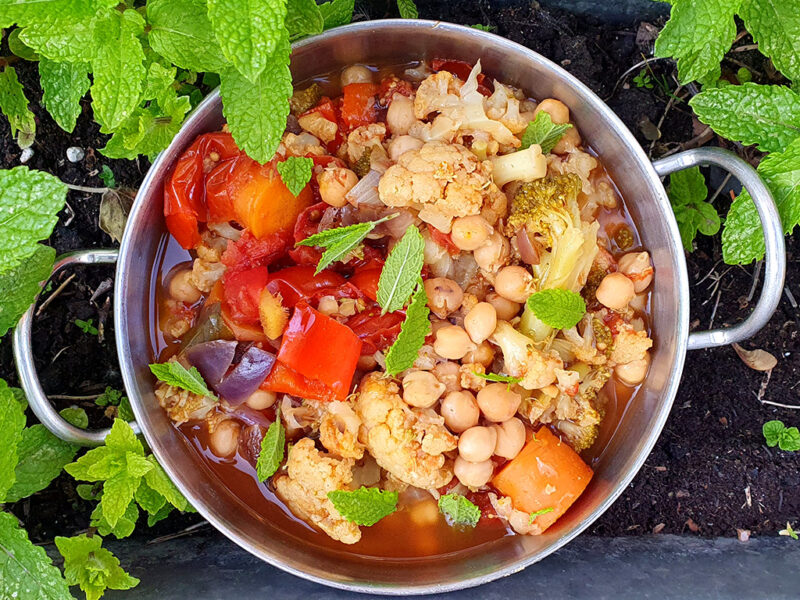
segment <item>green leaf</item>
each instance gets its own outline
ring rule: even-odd
[[[784,451],[796,451],[800,450],[800,430],[796,427],[786,427],[781,433],[778,444],[780,449]]]
[[[64,466],[65,471],[77,480],[92,481],[100,481],[111,476],[116,469],[112,459],[112,453],[107,447],[103,446],[89,451],[74,462]]]
[[[131,407],[129,397],[123,397],[119,404],[118,411],[118,415],[120,419],[130,422],[135,420],[135,415]]]
[[[3,8],[0,12],[0,27],[6,27],[15,23],[21,26],[44,22],[51,18],[80,20],[78,19],[90,19],[99,9],[115,7],[117,0],[3,0],[0,4]]]
[[[698,166],[678,171],[670,175],[670,179],[668,191],[668,196],[673,207],[685,206],[705,201],[708,191],[706,185],[705,180]]]
[[[147,521],[148,527],[152,527],[154,525],[158,522],[164,519],[173,511],[173,507],[169,504],[165,504],[157,513],[150,515],[149,513]]]
[[[171,361],[163,364],[150,364],[150,370],[158,379],[170,385],[184,389],[198,395],[217,399],[216,397],[207,386],[202,377],[195,367],[192,367],[188,370],[179,363],[175,361]]]
[[[103,182],[106,187],[111,188],[116,188],[116,180],[113,172],[109,166],[104,164],[98,176]]]
[[[330,0],[332,1],[322,3],[318,7],[324,20],[324,29],[328,29],[348,24],[352,21],[354,6],[354,0]]]
[[[489,32],[493,32],[495,28],[494,26],[482,24],[475,24],[470,26],[473,28],[482,31]]]
[[[289,156],[284,161],[278,162],[276,166],[282,180],[292,194],[296,197],[303,191],[311,179],[313,167],[313,160],[305,157],[299,157]]]
[[[129,476],[127,472],[123,471],[111,477],[106,480],[103,486],[103,494],[100,501],[103,515],[106,521],[111,528],[115,527],[119,521],[125,514],[134,497],[136,491],[142,478]]]
[[[344,259],[361,244],[365,237],[379,224],[397,216],[393,214],[376,221],[352,224],[348,226],[325,230],[300,241],[295,245],[306,246],[314,246],[326,248],[317,266],[315,274],[321,271],[331,264]],[[280,169],[280,162],[278,168]]]
[[[144,480],[140,484],[135,493],[134,498],[141,508],[151,515],[157,514],[164,506],[167,502],[164,496],[150,487]]]
[[[57,536],[54,541],[60,553],[64,559],[64,575],[68,585],[79,585],[81,590],[86,594],[87,600],[98,600],[104,593],[106,589],[126,590],[134,587],[140,583],[138,579],[127,574],[120,566],[119,560],[108,550],[102,547],[102,538],[96,535],[91,537],[84,534],[70,538]]]
[[[377,301],[383,309],[383,313],[396,311],[404,307],[409,298],[414,291],[420,276],[423,262],[424,240],[418,229],[412,225],[406,232],[389,254],[383,268],[380,276],[377,294]]]
[[[59,570],[55,567],[43,548],[31,543],[25,530],[20,527],[16,517],[11,513],[0,511],[0,574],[0,598],[19,600],[73,600],[68,587]]]
[[[84,63],[77,63],[55,62],[46,58],[41,58],[39,62],[39,69],[40,81],[43,91],[42,103],[60,127],[69,133],[73,131],[82,109],[80,101],[89,89],[90,83],[88,76],[89,66]]]
[[[428,300],[424,287],[420,281],[409,305],[406,311],[406,316],[396,340],[389,349],[386,355],[386,372],[392,376],[412,367],[417,358],[426,338],[430,331]]]
[[[124,514],[113,527],[110,525],[104,515],[101,502],[97,504],[91,515],[90,525],[97,528],[99,533],[104,536],[113,535],[118,539],[122,539],[130,536],[134,532],[139,515],[139,510],[135,502],[131,502],[126,509]]]
[[[256,466],[257,476],[260,481],[264,482],[276,472],[284,458],[285,450],[285,432],[280,418],[277,418],[269,427],[267,432],[262,440],[261,447]]]
[[[205,0],[150,0],[147,4],[147,20],[150,27],[148,41],[155,51],[180,68],[201,72],[209,71],[216,72],[225,68],[228,64],[214,35],[207,13]]]
[[[299,38],[320,33],[323,31],[325,24],[324,18],[315,0],[288,0],[287,7],[287,12],[285,24],[288,31],[290,42]]]
[[[152,469],[146,473],[144,480],[148,486],[163,496],[169,504],[182,511],[186,510],[188,506],[188,501],[171,480],[153,455],[149,455],[147,459],[152,465]]]
[[[448,522],[452,525],[467,525],[472,527],[476,526],[481,517],[481,511],[479,507],[474,504],[465,497],[459,494],[446,494],[441,496],[438,501],[439,510],[448,517]]]
[[[289,111],[289,98],[293,91],[290,71],[288,67],[288,41],[277,50],[265,69],[254,84],[235,70],[230,68],[221,72],[220,92],[223,100],[223,113],[236,143],[253,159],[263,164],[272,158],[281,140]]]
[[[550,507],[542,509],[530,513],[529,518],[529,524],[531,524],[535,521],[537,517],[548,513],[553,512],[554,508]]]
[[[15,470],[18,465],[20,451],[19,447],[22,441],[25,422],[24,408],[19,403],[12,388],[9,388],[6,382],[0,378],[0,439],[2,440],[3,450],[0,454],[0,504],[5,500],[7,494],[16,481]]]
[[[506,383],[510,385],[518,383],[522,381],[522,377],[518,377],[498,374],[494,373],[485,373],[473,372],[473,375],[491,382],[495,382]]]
[[[721,238],[722,243],[723,259],[726,264],[748,264],[755,260],[760,260],[765,255],[765,243],[758,213],[749,193],[743,190],[741,194],[735,199],[730,208],[727,216]]]
[[[402,18],[411,19],[415,19],[419,18],[418,11],[415,2],[412,0],[397,0],[397,4],[400,15]]]
[[[115,389],[107,385],[104,391],[99,397],[97,397],[94,402],[98,406],[104,407],[109,405],[118,406],[123,396],[123,392]]]
[[[86,429],[88,427],[89,421],[87,413],[83,408],[73,406],[61,410],[59,413],[63,418],[71,424],[82,429]]]
[[[273,54],[283,46],[283,40],[287,35],[284,23],[287,13],[286,0],[208,0],[208,15],[218,42],[224,54],[242,76],[252,84],[259,86],[265,84],[264,79],[260,77],[274,62]],[[262,110],[271,108],[267,103]]]
[[[34,301],[41,290],[42,283],[48,279],[52,270],[55,257],[55,249],[35,243],[33,253],[28,258],[0,274],[0,297],[4,298],[0,305],[0,336],[5,335],[10,328],[14,327],[22,315]]]
[[[12,136],[16,136],[17,144],[23,149],[31,146],[34,140],[36,128],[35,117],[28,107],[28,101],[24,93],[22,86],[19,82],[14,67],[7,66],[0,74],[0,110],[8,119]]]
[[[35,61],[39,60],[39,57],[35,50],[23,42],[20,38],[20,34],[23,30],[16,27],[8,36],[7,41],[11,53],[25,60],[31,61]]]
[[[705,235],[715,235],[720,229],[720,218],[715,208],[705,201],[708,192],[704,178],[698,167],[693,167],[673,173],[670,177],[668,193],[676,219],[684,248],[690,253],[693,249],[693,242],[698,231]]]
[[[338,490],[332,491],[327,494],[337,511],[348,521],[364,526],[371,526],[387,516],[395,512],[398,499],[398,493],[394,491],[384,491],[377,488],[362,487],[353,491]]]
[[[557,329],[568,329],[576,325],[583,317],[586,312],[586,305],[580,294],[567,290],[555,288],[538,291],[529,297],[527,303],[537,318],[550,327]]]
[[[800,23],[800,5],[794,0],[743,0],[739,13],[760,51],[771,59],[775,67],[788,78],[797,81],[800,77]]]
[[[35,50],[42,57],[61,62],[89,63],[95,57],[94,26],[95,20],[91,18],[65,18],[53,16],[48,16],[40,22],[27,26],[20,31],[20,40]]]
[[[98,51],[92,60],[93,82],[91,87],[92,103],[95,118],[102,126],[101,131],[107,133],[114,131],[131,116],[138,105],[146,72],[143,65],[144,52],[137,36],[143,32],[144,21],[137,11],[128,9],[123,12],[112,11],[97,18],[94,30],[93,39]]]
[[[541,111],[536,116],[534,120],[529,123],[524,132],[521,139],[522,144],[520,149],[526,149],[533,144],[539,144],[544,154],[551,152],[554,147],[566,131],[573,126],[570,124],[554,124],[550,115],[546,111]]]
[[[142,445],[130,425],[126,422],[116,418],[105,440],[105,447],[114,453],[121,455],[129,453],[129,452],[139,456],[144,456],[144,450]]]
[[[779,420],[772,420],[763,424],[762,431],[768,447],[773,447],[777,446],[781,434],[785,428],[785,426],[783,422]]]
[[[736,27],[734,16],[742,0],[677,0],[672,5],[670,18],[656,40],[654,54],[658,57],[674,57],[677,61],[679,79],[683,84],[706,77],[718,79],[720,72],[720,63],[732,44],[736,34]]]
[[[37,424],[23,430],[20,442],[17,448],[18,462],[15,471],[15,482],[6,495],[5,502],[11,503],[27,497],[47,487],[61,472],[66,464],[71,463],[79,447],[59,439],[51,433],[43,425]]]
[[[756,144],[763,152],[776,152],[784,150],[790,143],[800,135],[800,95],[786,86],[746,83],[741,85],[733,85],[705,90],[691,99],[689,103],[700,121],[710,126],[720,136],[749,145]]]

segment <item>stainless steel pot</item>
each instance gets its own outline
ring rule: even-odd
[[[329,551],[288,535],[242,502],[202,465],[193,450],[174,429],[153,395],[153,379],[146,365],[153,360],[148,340],[153,321],[150,297],[151,273],[160,233],[164,231],[162,211],[162,185],[178,155],[201,133],[219,129],[223,122],[220,98],[215,91],[195,110],[167,150],[156,159],[138,193],[120,249],[78,252],[59,259],[54,273],[70,265],[117,262],[114,319],[122,374],[138,425],[161,464],[198,511],[220,531],[247,551],[288,572],[328,585],[360,592],[407,594],[442,592],[482,584],[515,572],[547,556],[583,531],[617,498],[643,464],[665,422],[678,387],[686,351],[724,345],[749,337],[763,326],[776,308],[784,282],[785,254],[782,229],[773,199],[754,170],[733,154],[717,149],[696,149],[651,163],[627,128],[599,98],[570,74],[535,52],[502,38],[467,27],[421,20],[388,20],[357,23],[294,44],[291,68],[296,82],[355,63],[400,63],[421,58],[445,57],[469,61],[482,60],[483,70],[499,80],[520,86],[536,97],[556,97],[567,103],[584,139],[599,153],[626,201],[641,234],[644,246],[651,251],[656,273],[652,296],[652,323],[655,340],[651,372],[625,412],[617,431],[596,469],[594,480],[573,508],[542,536],[511,536],[453,555],[411,560],[378,559]],[[756,203],[766,239],[765,287],[755,308],[745,321],[731,328],[689,333],[689,293],[686,267],[678,229],[660,177],[678,170],[701,164],[715,164],[729,171],[742,182]],[[87,445],[101,444],[107,431],[86,432],[67,424],[50,405],[36,377],[31,347],[32,308],[21,320],[14,335],[15,355],[22,385],[39,420],[62,439]]]

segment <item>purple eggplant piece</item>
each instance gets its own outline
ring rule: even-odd
[[[200,373],[209,386],[214,387],[222,381],[233,360],[237,342],[232,340],[216,340],[197,344],[186,350],[186,358]]]
[[[245,402],[250,395],[256,391],[272,369],[276,359],[274,354],[265,351],[253,345],[245,352],[240,361],[230,373],[215,387],[216,392],[231,405],[235,406]]]

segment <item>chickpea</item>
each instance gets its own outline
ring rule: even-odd
[[[478,215],[455,218],[451,228],[451,238],[453,242],[460,250],[473,251],[483,245],[494,230],[485,219]]]
[[[497,319],[509,321],[517,316],[522,308],[520,303],[514,302],[503,297],[496,292],[490,292],[486,297],[486,301],[491,304],[495,308]]]
[[[405,402],[411,406],[419,408],[428,408],[434,405],[445,391],[445,385],[440,382],[433,373],[425,371],[415,371],[408,374],[404,377],[402,382],[403,388],[403,398]]]
[[[477,463],[470,462],[459,456],[455,459],[454,468],[454,472],[456,476],[462,484],[470,488],[478,488],[484,485],[491,479],[494,469],[493,461],[489,460]]]
[[[440,404],[440,413],[443,417],[446,425],[449,429],[455,433],[460,433],[478,424],[480,415],[480,411],[472,392],[465,391],[453,391],[447,394]]]
[[[477,398],[478,406],[486,419],[493,422],[503,422],[508,420],[516,414],[522,399],[520,395],[512,390],[508,389],[507,384],[503,383],[491,383],[478,392]]]
[[[341,86],[344,87],[352,83],[371,83],[373,80],[373,73],[365,66],[356,64],[346,67],[342,72],[340,78]]]
[[[412,99],[400,94],[395,94],[390,103],[386,115],[386,124],[390,132],[396,135],[407,135],[413,123],[417,120],[414,114],[414,102]]]
[[[277,396],[275,392],[258,389],[250,395],[245,402],[247,406],[256,410],[264,410],[274,405],[277,399]]]
[[[442,277],[427,279],[424,283],[425,292],[428,297],[428,305],[432,312],[440,318],[444,318],[451,313],[460,307],[464,297],[464,293],[460,286],[454,281],[450,279]]]
[[[483,365],[485,367],[489,367],[493,361],[495,353],[493,348],[489,343],[484,341],[485,342],[480,343],[476,349],[466,354],[462,360],[465,363],[475,363]]]
[[[413,504],[410,509],[410,516],[415,525],[426,526],[434,525],[439,519],[440,514],[437,503],[432,499],[427,499]]]
[[[447,361],[437,364],[431,371],[443,385],[444,384],[447,392],[457,391],[461,390],[460,379],[460,368],[458,364],[454,362]]]
[[[637,385],[643,381],[647,373],[650,363],[650,354],[646,352],[645,358],[632,361],[624,364],[620,364],[615,367],[615,374],[620,381],[625,384],[631,386]]]
[[[421,148],[423,146],[423,142],[417,138],[407,135],[400,135],[395,137],[389,142],[388,149],[389,158],[396,163],[400,157],[407,152]]]
[[[226,458],[232,456],[237,450],[241,427],[239,423],[231,419],[220,422],[209,436],[209,444],[210,448],[215,455],[221,458]]]
[[[485,341],[493,332],[497,323],[497,312],[492,304],[485,302],[480,302],[473,307],[466,315],[464,319],[464,326],[472,341],[479,344]]]
[[[494,454],[510,460],[517,456],[525,444],[526,438],[526,429],[524,423],[516,417],[512,418],[499,424],[491,426],[494,428],[497,434],[497,442],[494,450]]]
[[[553,98],[549,98],[540,102],[534,111],[534,116],[543,111],[549,114],[553,123],[558,124],[565,124],[569,122],[569,108],[562,102]]]
[[[201,296],[201,292],[191,281],[192,269],[183,269],[171,277],[168,286],[168,290],[171,297],[178,301],[189,304],[193,304],[199,300]]]
[[[459,360],[468,352],[475,349],[476,347],[465,330],[458,326],[450,325],[437,330],[434,344],[434,351],[443,358],[454,360]]]
[[[482,462],[490,459],[494,452],[497,441],[497,431],[490,427],[476,426],[468,429],[461,434],[458,444],[459,455],[465,460],[475,463]]]
[[[490,272],[495,272],[502,266],[508,262],[510,251],[509,243],[506,237],[495,231],[487,239],[483,245],[473,251],[473,256],[479,267]]]
[[[553,153],[564,154],[580,146],[581,144],[581,137],[576,127],[574,125],[565,132],[555,145],[552,150]]]
[[[532,292],[533,281],[533,277],[529,271],[524,267],[520,266],[506,266],[498,272],[494,283],[495,291],[501,296],[514,302],[521,303],[525,302]]]
[[[619,259],[619,271],[633,281],[635,293],[640,293],[647,289],[652,281],[654,270],[651,264],[649,253],[645,251],[641,252],[635,252],[626,254]]]
[[[605,276],[599,285],[596,291],[596,297],[599,302],[605,306],[613,310],[623,310],[635,295],[634,283],[626,276],[620,272],[615,272]]]
[[[347,203],[346,194],[358,183],[358,177],[352,170],[340,167],[331,167],[325,169],[317,175],[317,181],[319,185],[319,191],[321,199],[329,205],[338,208],[342,207]]]

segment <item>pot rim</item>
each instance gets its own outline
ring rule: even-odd
[[[677,392],[687,351],[689,312],[689,289],[686,265],[682,255],[673,261],[679,308],[675,316],[676,342],[675,356],[652,429],[644,434],[645,438],[634,463],[600,503],[588,516],[547,547],[497,570],[450,583],[427,585],[408,584],[394,587],[387,585],[337,581],[305,572],[283,563],[280,555],[252,547],[229,530],[226,524],[201,502],[195,500],[182,481],[182,477],[163,452],[155,435],[143,427],[143,433],[152,451],[175,484],[204,518],[229,539],[247,551],[275,567],[299,577],[335,588],[355,592],[390,595],[414,595],[447,592],[481,585],[518,572],[561,548],[585,530],[614,503],[644,464],[663,428]],[[356,23],[336,28],[292,44],[293,50],[365,30],[403,28],[413,33],[440,29],[455,32],[467,38],[473,38],[501,50],[505,49],[526,55],[527,59],[557,73],[561,80],[587,98],[604,117],[603,125],[612,128],[623,138],[645,170],[648,186],[655,190],[663,212],[671,215],[671,207],[662,183],[651,162],[633,135],[611,109],[588,87],[560,66],[530,49],[500,36],[465,26],[439,21],[427,20],[383,19]],[[129,390],[136,390],[133,360],[130,352],[128,323],[124,316],[127,312],[127,299],[125,293],[116,293],[114,304],[117,346],[124,385]],[[176,148],[177,137],[155,159],[140,187],[129,216],[130,222],[135,222],[144,208],[144,192],[148,192],[158,171],[166,168],[163,163],[172,159],[181,148]],[[127,227],[121,243],[115,286],[128,279],[129,256],[137,250],[130,243],[133,227]],[[207,106],[221,103],[218,87],[194,109],[181,128],[186,128],[203,113]],[[672,254],[681,249],[679,230],[675,219],[668,219]],[[131,403],[137,422],[143,423],[144,409],[136,397]]]

